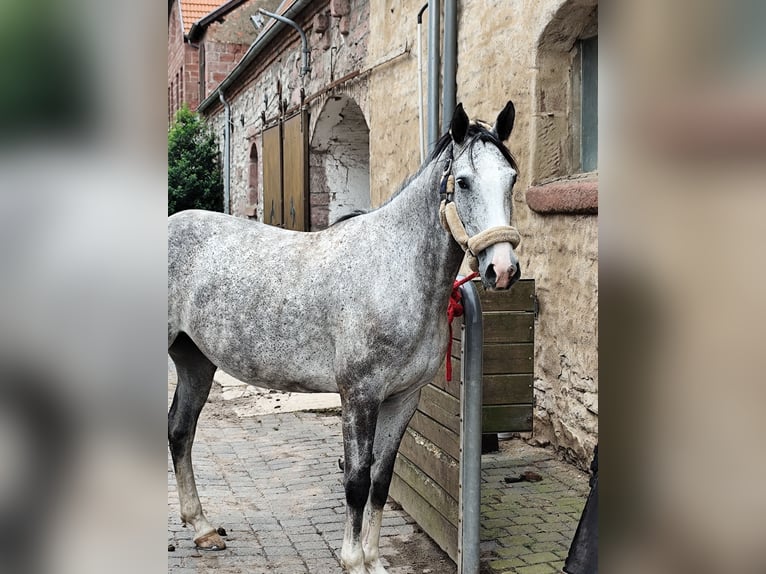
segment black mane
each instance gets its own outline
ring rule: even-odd
[[[333,222],[330,226],[337,225],[339,223],[363,214],[367,213],[367,210],[357,209],[345,214],[341,216]]]

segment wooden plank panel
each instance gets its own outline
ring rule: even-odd
[[[436,446],[415,433],[412,429],[408,428],[404,435],[399,451],[404,456],[419,468],[454,498],[458,500],[459,476],[459,467],[458,462]]]
[[[438,388],[431,385],[422,388],[418,409],[448,429],[459,434],[459,425],[460,407],[458,399]]]
[[[394,472],[414,490],[426,500],[443,516],[453,525],[458,526],[458,502],[404,456],[399,453],[396,460]]]
[[[283,189],[284,201],[283,214],[284,228],[292,230],[303,231],[307,230],[306,221],[306,206],[308,174],[308,141],[307,137],[308,127],[306,116],[307,112],[304,111],[291,117],[284,122],[283,129]]]
[[[531,405],[504,405],[500,406],[486,406],[482,408],[482,430],[484,433],[495,432],[526,432],[532,430],[533,409]]]
[[[533,373],[521,373],[513,374],[503,373],[501,374],[485,374],[483,378],[483,404],[533,403]],[[444,375],[441,371],[441,377],[437,376],[432,386],[444,392],[454,399],[459,400],[459,385],[457,381],[461,364],[459,360],[453,358],[453,382],[448,384],[443,381]],[[459,420],[459,411],[455,415]],[[421,396],[421,406],[423,400]],[[425,412],[427,410],[420,408]]]
[[[533,373],[534,343],[522,343],[520,344],[488,344],[484,346],[484,375],[499,374],[510,374]]]
[[[392,497],[413,517],[418,524],[450,557],[453,561],[457,561],[458,529],[448,521],[425,500],[399,477],[393,474],[390,492]]]
[[[263,176],[264,222],[270,225],[282,226],[282,166],[281,125],[278,125],[263,132],[262,138]]]
[[[517,374],[515,375],[487,375],[483,377],[483,405],[491,405],[519,403],[529,404],[533,403],[533,374]]]
[[[513,344],[484,344],[483,371],[485,375],[500,374],[521,374],[533,372],[534,343],[517,343]],[[459,377],[460,363],[459,359],[460,345],[453,344],[453,360],[453,378]]]
[[[534,314],[530,312],[504,311],[492,311],[482,313],[484,343],[511,343],[534,342]],[[453,341],[462,341],[462,317],[453,319]]]
[[[414,415],[410,422],[409,426],[456,459],[460,459],[460,450],[459,429],[454,431],[444,426],[429,416],[418,410]],[[456,419],[459,427],[459,415]]]
[[[459,398],[460,396],[460,361],[453,359],[452,362],[452,381],[448,382],[446,380],[446,375],[445,364],[444,361],[431,384],[436,387],[444,391],[454,397]]]
[[[483,287],[479,279],[473,281],[478,291],[483,312],[494,311],[534,311],[534,297],[535,283],[534,279],[523,279],[519,281],[508,291],[486,291]]]
[[[532,342],[534,339],[534,313],[508,312],[485,312],[482,316],[483,320],[484,338],[484,343],[515,343]]]

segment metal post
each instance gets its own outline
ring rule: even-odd
[[[439,127],[440,77],[440,20],[441,4],[440,0],[430,0],[429,4],[428,51],[428,83],[427,88],[428,136],[428,152],[432,150],[440,135]]]
[[[419,121],[420,160],[422,165],[425,158],[424,114],[423,105],[423,92],[422,69],[422,17],[423,13],[428,7],[428,3],[425,3],[418,12],[417,21],[417,49],[418,71],[418,99]]]
[[[224,138],[223,171],[224,185],[223,212],[230,215],[230,196],[231,164],[231,111],[230,104],[226,101],[222,90],[219,90],[219,98],[225,109],[225,117]]]
[[[448,130],[456,105],[456,82],[457,60],[457,0],[445,0],[444,11],[444,58],[442,118],[442,133]]]
[[[461,286],[463,310],[463,343],[461,351],[461,426],[460,430],[461,454],[459,507],[460,511],[458,539],[458,574],[478,574],[480,563],[481,468],[482,415],[483,345],[483,326],[481,306],[476,286],[470,281]]]

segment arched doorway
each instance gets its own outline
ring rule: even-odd
[[[369,129],[360,108],[354,100],[346,96],[332,96],[325,104],[319,116],[311,143],[310,164],[311,231],[323,229],[340,217],[356,210],[368,210],[371,206],[370,195],[369,154]]]

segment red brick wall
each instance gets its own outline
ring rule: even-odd
[[[205,66],[205,92],[204,97],[210,94],[234,68],[244,55],[248,48],[247,44],[224,43],[211,41],[206,38],[204,50]]]
[[[171,8],[168,21],[168,124],[172,123],[172,119],[180,104],[177,97],[179,91],[180,71],[184,63],[184,49],[183,32],[180,20],[178,3],[176,0]]]
[[[184,65],[183,74],[184,80],[183,84],[184,88],[184,101],[188,103],[190,109],[195,110],[200,103],[199,94],[200,69],[199,64],[199,48],[188,43],[184,43]]]
[[[174,2],[170,12],[168,23],[168,121],[170,125],[176,112],[181,106],[183,102],[187,103],[192,110],[196,109],[199,104],[199,71],[198,48],[185,42],[179,14],[178,2]]]

